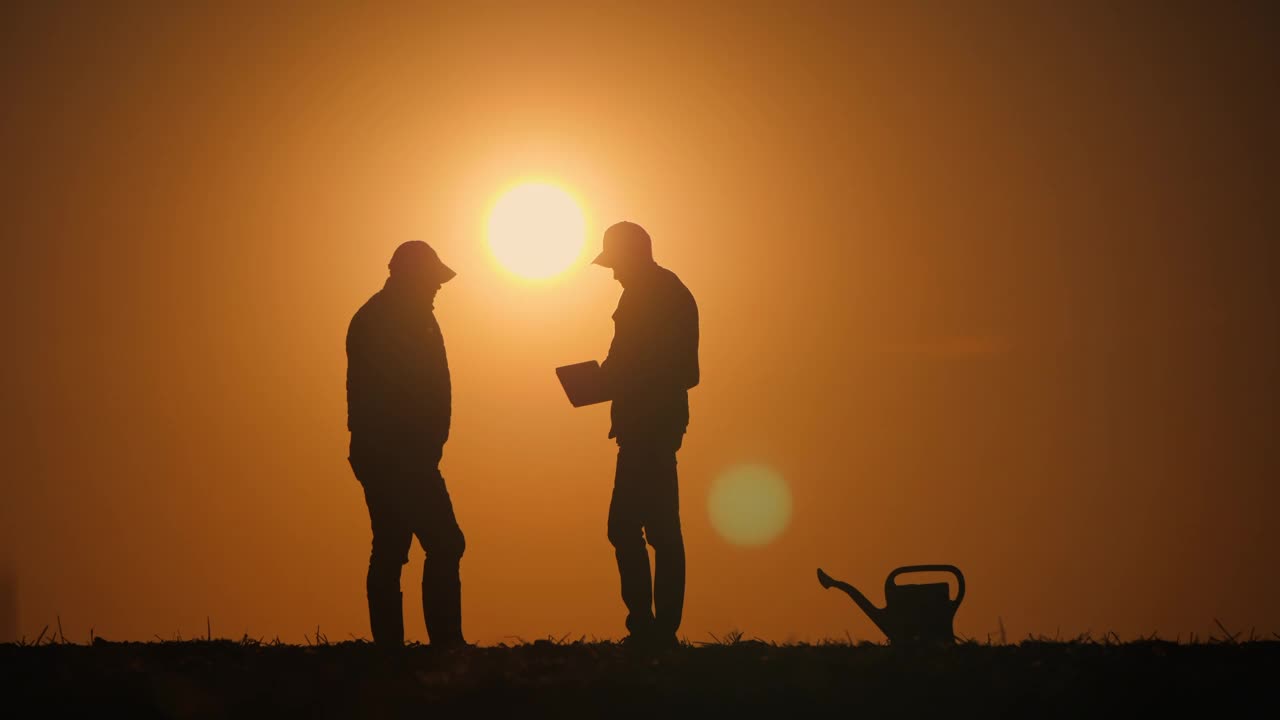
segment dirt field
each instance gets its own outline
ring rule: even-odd
[[[837,713],[842,716],[951,716],[1060,717],[1141,716],[1187,709],[1218,715],[1244,711],[1248,717],[1266,715],[1280,683],[1280,642],[1177,644],[1170,642],[1026,642],[1012,646],[965,643],[935,651],[910,651],[873,644],[777,645],[747,641],[683,647],[660,655],[637,654],[611,643],[558,643],[543,641],[509,647],[481,647],[447,653],[416,645],[390,656],[363,642],[302,646],[225,641],[111,643],[98,640],[92,646],[50,642],[37,646],[0,645],[5,703],[11,709],[33,707],[24,717],[123,711],[130,717],[216,718],[267,717],[439,717],[439,712],[467,713],[476,717],[637,717],[784,718]]]

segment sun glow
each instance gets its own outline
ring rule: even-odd
[[[580,206],[570,193],[555,185],[544,183],[529,183],[516,186],[502,195],[493,206],[489,214],[486,236],[490,252],[504,269],[522,278],[534,280],[551,278],[565,271],[582,255],[585,245],[585,218]]]

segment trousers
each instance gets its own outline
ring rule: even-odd
[[[415,536],[425,552],[421,581],[423,614],[431,644],[451,645],[462,642],[461,615],[460,561],[465,550],[465,537],[457,522],[444,479],[438,468],[439,453],[434,454],[435,461],[396,453],[353,454],[349,461],[363,488],[372,531],[372,545],[366,581],[371,627],[375,643],[396,645],[403,643],[403,614],[400,589],[401,569],[407,562],[412,541]]]
[[[634,636],[653,632],[674,635],[681,622],[685,587],[685,554],[680,521],[676,454],[682,443],[682,435],[671,437],[647,438],[620,438],[614,485],[608,516],[608,538],[614,548],[621,584],[621,596],[627,610],[626,627]],[[651,581],[649,557],[646,543],[654,548],[653,576]]]

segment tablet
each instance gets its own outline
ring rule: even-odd
[[[593,360],[559,367],[556,368],[556,373],[565,392],[573,408],[605,402],[610,400],[605,391],[600,365],[597,361]]]

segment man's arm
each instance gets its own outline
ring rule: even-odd
[[[680,318],[678,343],[679,351],[679,379],[686,390],[695,387],[700,383],[700,371],[698,358],[699,340],[699,321],[697,305],[691,293],[688,293],[678,317]]]
[[[367,365],[367,344],[363,336],[363,324],[361,316],[358,312],[351,320],[345,339],[345,345],[347,360],[346,390],[347,410],[347,430],[354,432],[361,424],[365,414],[364,404],[367,392],[367,379],[369,372]]]
[[[628,347],[629,343],[625,303],[626,293],[625,290],[613,315],[614,325],[614,334],[606,358],[601,364],[601,382],[608,398],[617,398],[619,390],[626,384],[630,362]]]
[[[441,331],[433,315],[429,350],[425,359],[427,386],[424,401],[427,405],[425,409],[428,426],[426,432],[428,442],[442,447],[448,440],[451,426],[451,378],[448,366],[447,355]]]

